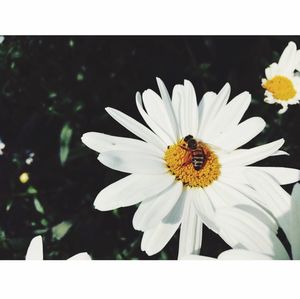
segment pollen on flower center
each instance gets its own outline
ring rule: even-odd
[[[287,101],[294,97],[296,95],[296,91],[292,82],[288,77],[278,75],[271,79],[272,80],[268,80],[261,86],[266,89],[273,94],[273,97],[279,100]]]
[[[178,143],[170,146],[168,148],[165,152],[164,158],[167,166],[171,174],[176,175],[176,179],[182,181],[185,186],[194,187],[206,187],[209,185],[219,177],[220,173],[221,166],[215,153],[211,150],[209,146],[201,142],[198,142],[198,148],[201,147],[201,151],[203,151],[205,157],[200,169],[198,170],[194,169],[196,168],[192,161],[192,153],[188,150],[186,142],[182,138]]]

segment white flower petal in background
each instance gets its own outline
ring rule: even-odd
[[[26,254],[25,260],[43,260],[43,241],[41,235],[34,237],[31,241]],[[71,260],[91,260],[91,258],[86,252],[82,252],[75,255],[68,259]]]
[[[3,143],[1,139],[0,140],[0,155],[3,155],[3,149],[5,148],[5,144]]]
[[[298,75],[295,71],[299,67],[300,55],[296,45],[294,42],[289,42],[287,46],[284,50],[280,58],[278,63],[273,63],[266,68],[265,72],[266,78],[262,79],[262,86],[265,90],[265,97],[264,101],[269,104],[279,104],[283,107],[277,112],[281,114],[286,112],[288,108],[288,105],[294,105],[299,103],[300,99],[300,79]]]
[[[272,260],[273,258],[267,255],[242,249],[232,249],[221,253],[218,257],[218,259],[223,260]]]
[[[233,249],[222,252],[218,257],[218,260],[273,260],[273,258],[267,255],[262,254],[255,252],[250,251],[243,249]],[[181,260],[216,260],[215,258],[199,255],[189,255],[181,258]]]
[[[41,236],[35,236],[31,241],[27,251],[25,259],[28,260],[43,260],[43,241]]]
[[[69,260],[73,260],[71,261],[76,260],[91,260],[91,257],[85,252],[81,253],[79,253],[75,255],[68,259]]]
[[[290,224],[289,241],[291,245],[292,255],[294,260],[300,260],[300,185],[299,183],[294,186],[292,193],[292,206],[290,212],[290,220],[291,218]]]

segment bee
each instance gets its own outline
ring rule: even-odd
[[[192,135],[188,135],[183,139],[186,143],[186,147],[182,146],[180,147],[187,151],[187,155],[185,157],[185,161],[182,165],[182,166],[186,166],[191,163],[193,164],[193,168],[197,171],[198,171],[204,167],[207,160],[208,156],[207,150],[202,146],[201,142],[197,142]]]

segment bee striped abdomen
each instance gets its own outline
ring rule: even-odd
[[[195,170],[200,170],[203,166],[205,162],[205,156],[202,150],[201,149],[197,149],[192,151],[192,160],[193,166]]]

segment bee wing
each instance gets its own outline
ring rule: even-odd
[[[220,147],[210,143],[204,143],[207,145],[214,151],[217,152],[229,153],[232,151],[225,150]]]

